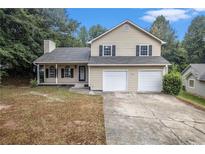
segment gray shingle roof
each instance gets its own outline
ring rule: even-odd
[[[192,68],[196,70],[197,72],[201,73],[205,72],[205,64],[190,64]]]
[[[199,80],[201,81],[205,81],[205,64],[191,64],[181,73],[183,74],[189,69],[191,69],[191,73]]]
[[[199,75],[198,74],[198,79],[201,81],[205,81],[205,64],[190,64],[192,69],[197,73],[194,74],[198,73]]]
[[[201,81],[205,81],[205,72],[200,76],[199,80]]]
[[[123,56],[105,57],[95,56],[90,57],[90,48],[56,48],[51,52],[43,55],[34,61],[34,63],[68,63],[81,62],[91,64],[170,64],[167,60],[162,57],[158,56],[137,57],[135,56]]]
[[[89,64],[168,64],[168,65],[170,64],[167,60],[160,56],[147,56],[141,57],[143,56],[138,57],[134,56],[122,56],[106,57],[101,57],[95,56],[97,57],[90,57],[90,59],[88,63]]]
[[[53,52],[47,53],[46,53],[34,61],[34,63],[59,63],[76,62],[88,62],[90,55],[90,48],[57,48],[52,51]]]

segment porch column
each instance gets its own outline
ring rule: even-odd
[[[90,88],[90,67],[88,65],[88,85]]]
[[[37,64],[37,81],[38,85],[40,82],[39,78],[40,80],[40,78],[39,74],[40,76],[39,71],[39,64]]]
[[[56,85],[58,82],[58,67],[56,63]]]

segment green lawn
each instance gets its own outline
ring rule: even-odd
[[[205,99],[198,96],[196,96],[187,92],[183,91],[181,91],[177,97],[178,98],[186,101],[196,105],[204,106],[205,108]]]

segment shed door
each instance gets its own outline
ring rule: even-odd
[[[142,71],[138,72],[138,91],[147,92],[161,92],[162,90],[162,72],[160,71]]]
[[[104,71],[103,74],[103,91],[126,91],[127,89],[127,72],[123,71],[119,71],[115,72],[115,71],[112,72],[108,71]]]

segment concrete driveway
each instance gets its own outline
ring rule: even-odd
[[[205,144],[205,112],[197,109],[178,100],[172,96],[161,94],[148,94],[126,93],[118,93],[111,93],[103,94],[104,100],[105,127],[106,133],[106,138],[107,144]]]

